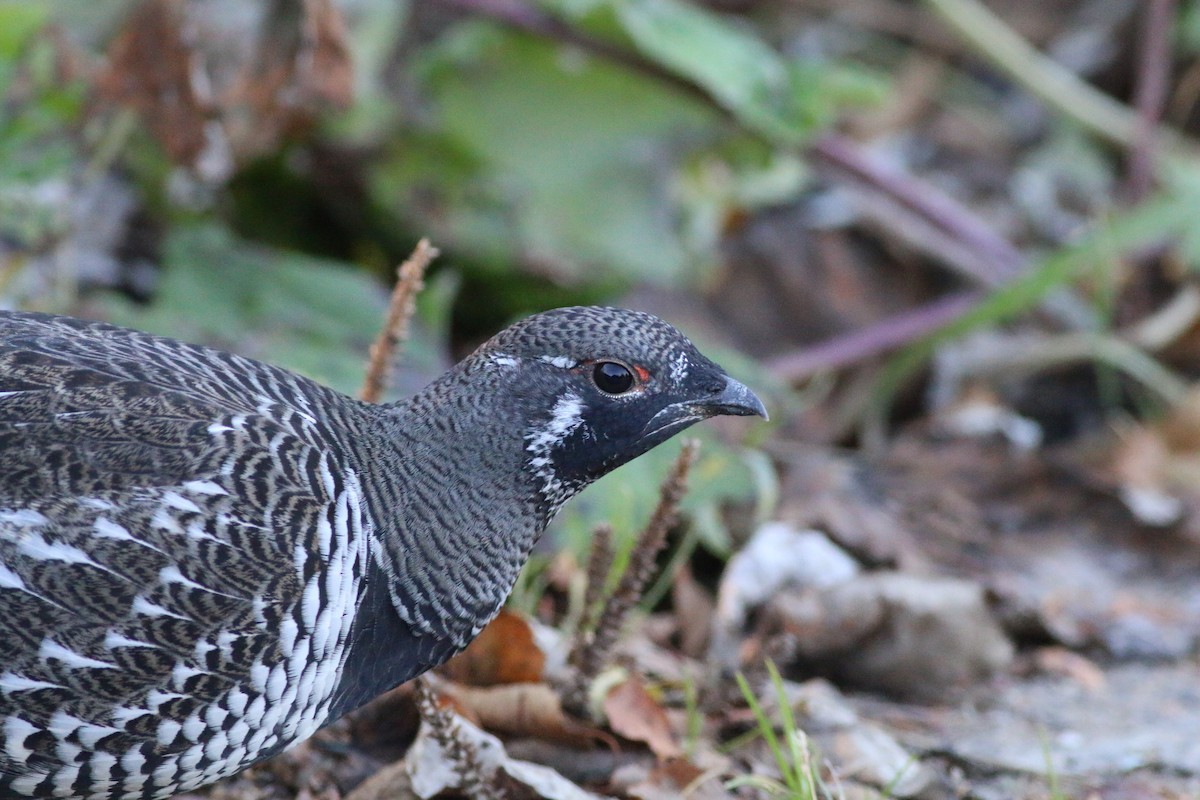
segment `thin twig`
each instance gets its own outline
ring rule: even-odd
[[[981,299],[980,294],[967,292],[952,295],[895,315],[867,326],[771,359],[765,364],[769,371],[780,379],[791,382],[806,379],[818,373],[843,368],[906,345],[935,331],[962,315],[978,304]]]
[[[1173,35],[1177,0],[1149,0],[1142,4],[1134,97],[1137,121],[1133,139],[1128,149],[1127,171],[1122,199],[1131,206],[1142,202],[1153,190],[1161,168],[1161,152],[1160,131],[1170,83]],[[1132,262],[1131,271],[1120,296],[1115,315],[1118,321],[1127,321],[1140,318],[1151,312],[1156,300],[1153,286],[1157,272],[1147,268],[1151,262]]]
[[[1018,249],[988,226],[982,219],[953,198],[929,184],[873,158],[848,139],[835,135],[826,135],[813,142],[808,153],[839,177],[886,199],[908,215],[924,221],[937,234],[948,236],[956,246],[957,253],[935,252],[962,274],[983,287],[996,287],[1028,269],[1028,262]],[[920,240],[910,242],[913,246],[924,247]]]
[[[428,239],[422,238],[412,253],[397,270],[397,282],[393,290],[384,326],[375,342],[371,345],[366,378],[359,397],[366,402],[378,403],[386,385],[389,369],[398,347],[407,339],[409,322],[415,310],[415,297],[424,286],[423,278],[428,265],[439,255],[439,251],[431,245]]]
[[[1169,89],[1171,62],[1172,35],[1176,13],[1176,0],[1148,0],[1143,6],[1137,67],[1137,80],[1134,93],[1134,102],[1137,113],[1137,126],[1130,146],[1127,185],[1128,202],[1136,204],[1145,198],[1152,188],[1158,169],[1159,147],[1158,134]]]
[[[613,528],[607,523],[600,523],[594,528],[591,548],[587,564],[585,594],[581,614],[572,641],[567,660],[572,669],[573,682],[564,690],[563,703],[564,708],[580,716],[586,716],[588,684],[595,673],[590,663],[595,660],[590,652],[603,607],[604,594],[614,561],[613,542]]]

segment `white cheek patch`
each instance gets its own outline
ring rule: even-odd
[[[555,473],[551,452],[569,437],[582,424],[586,405],[580,396],[568,391],[560,396],[551,411],[550,418],[544,426],[531,428],[526,436],[526,450],[531,456],[529,463],[541,483],[541,494],[553,513],[569,497],[569,489]]]
[[[675,383],[680,383],[687,378],[691,366],[686,354],[681,352],[675,358],[672,362],[670,369],[670,380]]]
[[[578,362],[573,359],[563,356],[544,356],[539,357],[539,360],[561,369],[572,369],[578,366]]]
[[[582,414],[586,407],[582,399],[574,393],[568,392],[560,396],[551,411],[550,419],[544,427],[531,429],[526,438],[529,443],[525,449],[534,455],[545,454],[572,433],[582,422]]]

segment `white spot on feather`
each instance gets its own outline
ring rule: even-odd
[[[544,427],[531,429],[526,438],[528,442],[527,451],[538,456],[546,456],[554,446],[560,443],[581,424],[583,411],[586,407],[579,395],[568,392],[561,395],[552,409],[549,422]]]
[[[173,612],[161,605],[151,602],[145,596],[139,595],[134,598],[131,607],[131,611],[136,614],[153,617],[163,616],[167,616],[179,619],[186,619],[188,618]]]
[[[166,692],[156,689],[152,689],[147,695],[145,701],[149,709],[154,712],[158,712],[161,705],[172,700],[187,696],[178,692]]]
[[[34,533],[30,532],[21,537],[18,543],[18,552],[40,561],[57,561],[98,566],[88,554],[79,548],[62,542],[52,542]]]
[[[156,741],[160,746],[165,747],[169,745],[175,740],[182,728],[182,724],[174,720],[164,718],[160,722],[156,734]]]
[[[687,357],[686,353],[681,352],[675,358],[672,363],[670,370],[670,378],[673,383],[680,383],[687,378],[690,367],[690,363]]]
[[[111,714],[112,721],[123,726],[127,725],[128,723],[151,713],[148,709],[122,706],[114,709]]]
[[[167,507],[191,513],[201,514],[201,508],[193,501],[176,492],[170,491],[162,494],[162,501]]]
[[[156,528],[178,535],[184,532],[178,521],[172,516],[169,509],[165,507],[159,507],[155,512],[151,520],[151,525]]]
[[[586,405],[578,395],[568,392],[560,396],[551,411],[550,419],[543,427],[530,429],[526,436],[527,445],[526,449],[531,455],[529,463],[542,484],[541,494],[553,513],[567,499],[568,493],[560,478],[555,474],[551,452],[581,425]]]
[[[31,773],[23,775],[13,780],[11,786],[17,795],[34,796],[38,786],[42,783],[49,773],[44,770],[38,770]],[[33,752],[23,747],[20,748],[27,756]],[[6,751],[11,751],[6,745]],[[20,761],[24,761],[23,757]]]
[[[7,694],[18,691],[34,690],[45,688],[62,688],[59,684],[33,679],[14,673],[10,671],[0,675],[0,692]]]
[[[84,497],[79,500],[80,504],[86,507],[102,511],[110,511],[116,508],[115,504],[109,501],[98,498],[92,498]]]
[[[144,641],[131,638],[124,635],[112,629],[108,629],[104,642],[105,648],[112,649],[128,647],[151,648],[157,648],[157,645]]]
[[[249,697],[246,693],[235,687],[228,694],[225,701],[231,714],[236,718],[240,718],[244,715]],[[239,739],[235,744],[241,744]]]
[[[283,695],[287,685],[287,675],[283,665],[276,665],[271,671],[266,684],[266,696],[269,702],[273,703],[277,703]]]
[[[50,522],[46,516],[35,510],[31,509],[0,509],[0,523],[9,523],[21,526],[41,526]]]
[[[27,738],[40,730],[24,719],[16,716],[8,716],[3,727],[5,738],[5,752],[18,764],[24,764],[32,754],[32,751],[24,746]]]
[[[572,369],[578,366],[578,361],[565,356],[553,356],[543,355],[538,359],[544,362],[561,369]]]
[[[160,570],[159,575],[160,581],[164,584],[168,584],[177,583],[193,589],[205,590],[205,587],[198,583],[189,579],[181,573],[177,565],[170,565]]]
[[[181,690],[190,678],[201,675],[206,674],[204,671],[191,667],[183,662],[177,662],[172,671],[171,675],[173,683]]]
[[[84,721],[65,712],[59,709],[49,720],[46,729],[55,736],[58,740],[65,740],[80,727],[84,725]]]
[[[182,488],[193,493],[205,495],[227,495],[228,493],[224,488],[215,482],[210,480],[194,480],[182,483]]]
[[[136,541],[126,528],[104,517],[98,517],[93,526],[94,534],[100,537],[130,541]]]
[[[207,727],[204,721],[198,715],[194,714],[186,719],[182,726],[182,732],[185,738],[193,742],[197,742],[203,734]]]
[[[44,660],[53,658],[62,661],[64,665],[70,668],[114,669],[115,665],[100,661],[78,653],[47,637],[41,643],[38,653],[39,658]]]
[[[13,572],[4,564],[0,562],[0,589],[8,588],[24,590],[25,586],[24,582],[20,576]]]

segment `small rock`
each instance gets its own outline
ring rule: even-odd
[[[837,585],[781,594],[768,606],[768,625],[790,636],[794,654],[802,666],[857,686],[917,699],[939,699],[950,689],[963,687],[1006,667],[1014,656],[1013,646],[987,608],[982,588],[972,582],[956,579],[887,572],[864,575]]]

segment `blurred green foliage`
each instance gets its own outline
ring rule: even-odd
[[[48,22],[48,10],[40,4],[28,3],[0,3],[0,237],[8,237],[22,245],[31,246],[60,230],[65,222],[56,211],[54,196],[64,190],[66,181],[75,166],[76,149],[70,134],[80,115],[85,87],[80,83],[62,83],[57,78],[52,43],[36,35]]]
[[[363,383],[367,351],[383,320],[387,298],[375,278],[345,264],[246,243],[232,236],[225,227],[212,223],[178,224],[170,233],[163,254],[163,279],[151,304],[136,303],[116,294],[106,294],[100,299],[105,317],[116,323],[189,341],[204,342],[303,373],[347,394],[355,395]],[[406,365],[426,377],[436,376],[445,366],[440,348],[418,330],[404,353]],[[449,300],[435,291],[426,300]]]
[[[471,16],[445,19],[421,36],[411,36],[417,4],[382,0],[345,3],[356,93],[349,108],[325,113],[316,126],[243,164],[227,184],[205,185],[183,165],[174,164],[132,113],[94,103],[85,119],[85,87],[56,82],[54,41],[41,33],[54,22],[97,60],[136,4],[0,2],[0,232],[34,254],[52,233],[68,235],[71,191],[113,165],[132,182],[165,233],[157,284],[147,305],[113,293],[89,299],[89,309],[122,324],[223,347],[299,371],[351,394],[359,388],[368,344],[377,331],[385,301],[383,281],[419,235],[429,235],[445,253],[420,304],[423,325],[406,353],[406,375],[436,375],[453,347],[464,348],[514,318],[549,306],[613,301],[642,283],[678,288],[699,286],[717,265],[720,235],[728,214],[795,197],[808,179],[795,147],[830,125],[842,108],[880,99],[885,82],[855,65],[788,57],[740,21],[677,0],[555,0],[529,6],[586,36],[627,51],[641,66],[615,63],[568,41],[552,41]],[[607,478],[564,512],[557,527],[581,553],[594,523],[605,518],[630,537],[649,515],[674,449],[665,447]],[[719,509],[726,501],[761,502],[770,492],[754,459],[701,431],[705,445],[686,504],[704,544],[720,553],[730,547]],[[59,187],[52,201],[38,205],[48,186]],[[420,377],[397,390],[414,391]]]

